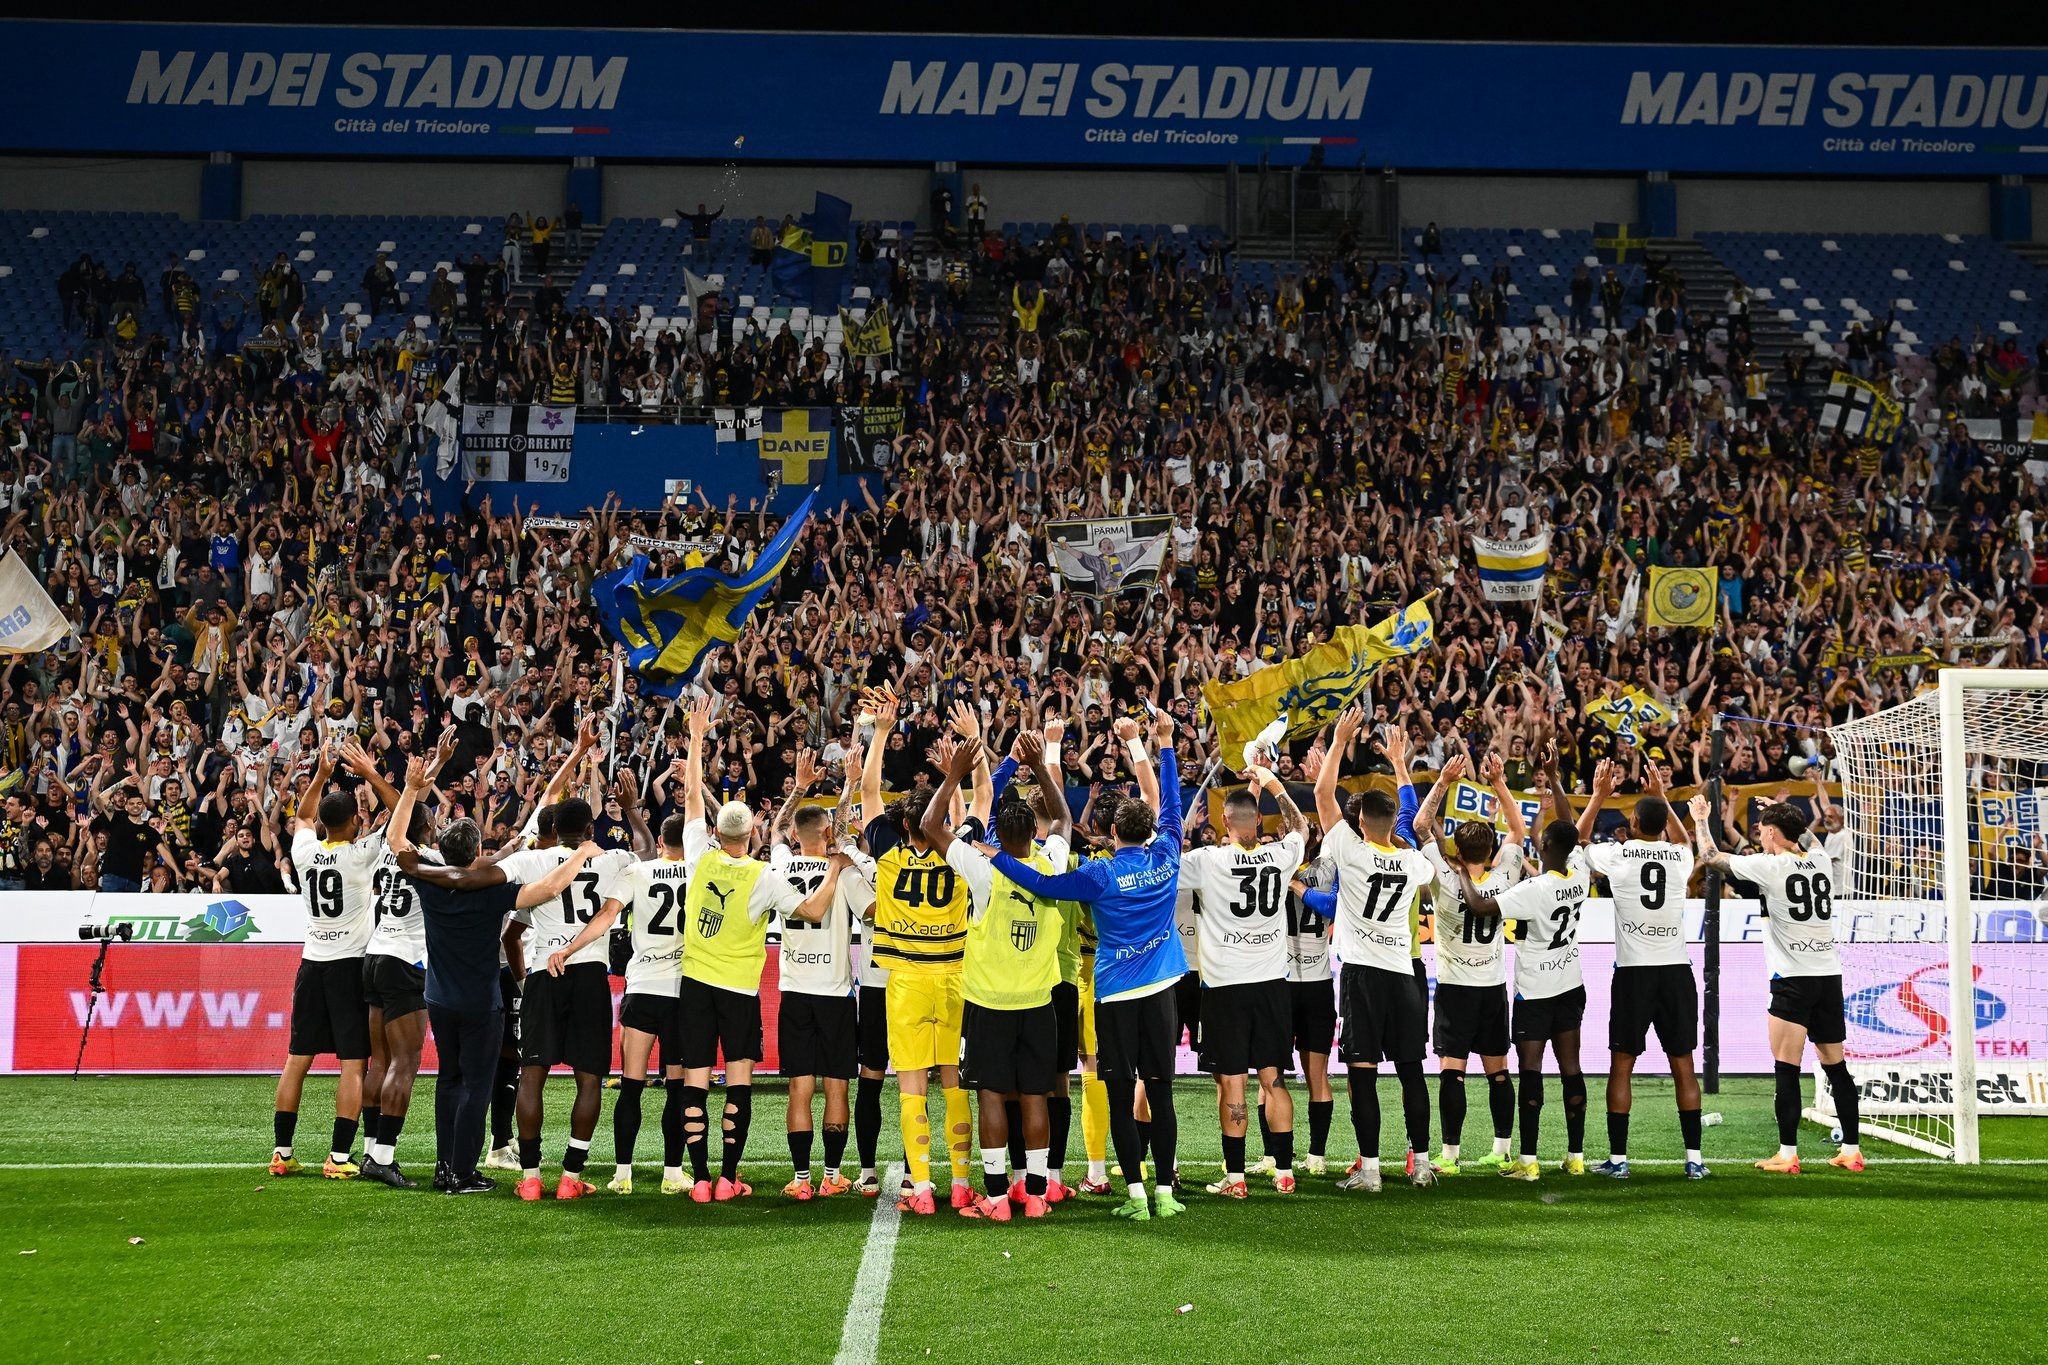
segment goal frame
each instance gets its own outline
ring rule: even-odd
[[[1968,695],[1974,691],[2048,691],[2048,670],[1952,668],[1937,673],[1937,723],[1942,841],[1941,884],[1948,931],[1948,1024],[1953,1073],[1953,1142],[1948,1148],[1888,1122],[1882,1116],[1862,1120],[1863,1130],[1889,1141],[1971,1166],[1981,1162],[1974,954],[1977,913],[1971,894],[1971,793],[1969,789],[1969,749],[1965,724]],[[1835,1115],[1817,1107],[1806,1112],[1809,1117],[1828,1122]]]

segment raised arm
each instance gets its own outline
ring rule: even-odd
[[[1040,733],[1028,730],[1019,735],[1018,746],[1021,759],[1031,768],[1037,789],[1038,812],[1050,823],[1049,835],[1065,840],[1072,840],[1072,818],[1065,792]]]
[[[1579,816],[1576,825],[1580,842],[1590,841],[1599,812],[1607,798],[1611,795],[1618,779],[1618,774],[1611,760],[1603,758],[1596,764],[1592,789],[1586,808]]]
[[[1515,800],[1506,783],[1505,766],[1498,753],[1491,753],[1484,762],[1484,775],[1495,797],[1497,808],[1502,811],[1507,825],[1509,838],[1517,847],[1526,845],[1529,833],[1526,818],[1519,803]]]
[[[1419,805],[1414,789],[1409,764],[1409,738],[1405,722],[1398,719],[1389,726],[1386,741],[1386,749],[1396,780],[1398,805],[1394,833],[1412,847],[1420,847],[1420,842],[1416,835],[1414,819]]]
[[[1176,857],[1184,841],[1183,812],[1176,751],[1174,747],[1174,726],[1169,714],[1162,712],[1154,712],[1154,737],[1158,752],[1159,767],[1157,781],[1161,793],[1157,813],[1158,837],[1170,840]]]
[[[950,848],[954,840],[947,818],[948,809],[962,782],[981,760],[982,748],[979,739],[964,739],[955,748],[947,765],[940,788],[926,804],[919,830],[925,841],[943,856]]]
[[[1161,803],[1161,784],[1145,751],[1138,722],[1133,718],[1121,717],[1113,722],[1112,729],[1117,740],[1125,746],[1127,761],[1133,772],[1142,800],[1157,816]]]
[[[874,732],[869,741],[861,774],[861,832],[865,832],[867,828],[882,812],[881,790],[883,761],[888,733],[894,729],[899,711],[899,704],[893,692],[883,689],[863,700],[873,716]]]
[[[1703,793],[1691,798],[1688,808],[1693,819],[1697,850],[1698,864],[1702,869],[1712,870],[1727,874],[1732,870],[1728,855],[1717,848],[1711,826],[1711,804]]]
[[[703,792],[705,739],[711,724],[711,701],[705,697],[691,697],[687,712],[688,741],[684,777],[684,814],[692,828],[701,826],[705,816]]]
[[[1343,758],[1365,720],[1361,708],[1353,707],[1345,711],[1336,722],[1328,748],[1318,773],[1315,788],[1318,821],[1325,835],[1343,821],[1343,808],[1337,792],[1337,785]]]

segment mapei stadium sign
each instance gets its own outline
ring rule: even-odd
[[[20,151],[666,158],[775,161],[1154,164],[1299,163],[1316,150],[1334,165],[1469,169],[1829,173],[1853,175],[2024,173],[2048,168],[2048,49],[1693,48],[1611,45],[1136,39],[114,24],[25,21],[0,24],[12,62],[0,101]],[[1443,116],[1445,91],[1455,92],[1457,117]]]

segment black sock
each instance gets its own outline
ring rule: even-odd
[[[1274,1131],[1274,1149],[1272,1153],[1277,1171],[1291,1171],[1293,1166],[1294,1146],[1292,1129]]]
[[[1439,1072],[1439,1103],[1443,1142],[1448,1146],[1460,1145],[1468,1105],[1465,1084],[1465,1076],[1462,1071],[1446,1069]]]
[[[813,1132],[807,1129],[787,1132],[787,1140],[795,1176],[800,1179],[808,1179],[811,1166],[811,1155],[813,1143]]]
[[[541,1163],[541,1140],[537,1137],[530,1139],[521,1136],[517,1141],[519,1160],[522,1170],[537,1170]]]
[[[882,1122],[881,1098],[884,1086],[883,1078],[863,1076],[858,1077],[854,1110],[854,1126],[859,1160],[863,1169],[875,1169],[878,1145]]]
[[[1801,1113],[1801,1068],[1796,1064],[1779,1061],[1774,1064],[1775,1088],[1775,1110],[1781,1146],[1796,1146]]]
[[[367,1145],[377,1140],[377,1136],[380,1131],[382,1112],[380,1107],[365,1105],[360,1112],[360,1129]]]
[[[358,1128],[358,1120],[338,1118],[333,1123],[331,1155],[344,1158],[350,1153]]]
[[[564,1177],[580,1176],[585,1167],[589,1150],[587,1142],[579,1143],[572,1139],[565,1148],[562,1164]]]
[[[824,1128],[823,1149],[824,1164],[828,1172],[836,1172],[841,1167],[848,1138],[848,1130],[846,1125],[826,1124]]]
[[[983,1178],[985,1193],[990,1201],[1002,1201],[1008,1196],[1010,1185],[1010,1177],[1009,1170],[989,1171],[984,1165]]]
[[[1150,1119],[1134,1119],[1141,1154],[1150,1151],[1152,1124]],[[1125,1171],[1125,1179],[1136,1179],[1139,1173],[1135,1169]]]
[[[380,1145],[395,1147],[404,1126],[406,1118],[404,1114],[381,1114],[378,1130],[371,1137]]]
[[[751,1115],[751,1085],[730,1085],[726,1086],[726,1106],[731,1127],[724,1130],[721,1152],[721,1175],[728,1180],[737,1180],[746,1144]]]
[[[1583,1073],[1574,1073],[1561,1076],[1561,1089],[1565,1108],[1567,1128],[1567,1152],[1583,1153],[1588,1101],[1588,1087]]]
[[[1116,1159],[1127,1183],[1136,1184],[1144,1150],[1132,1112],[1135,1098],[1135,1083],[1133,1079],[1103,1077],[1109,1109],[1111,1143]]]
[[[1065,1163],[1070,1131],[1072,1111],[1072,1101],[1070,1095],[1058,1094],[1047,1099],[1049,1134],[1048,1170],[1057,1173]]]
[[[1328,1135],[1332,1124],[1335,1100],[1318,1100],[1310,1099],[1309,1104],[1310,1132],[1309,1147],[1310,1155],[1320,1157],[1326,1155]]]
[[[1151,1111],[1149,1146],[1154,1158],[1152,1179],[1155,1184],[1177,1184],[1177,1118],[1170,1077],[1148,1088]]]
[[[1494,1137],[1499,1140],[1509,1140],[1514,1134],[1516,1106],[1515,1086],[1507,1070],[1487,1074],[1489,1107],[1493,1123]]]
[[[1534,1160],[1537,1156],[1540,1131],[1540,1118],[1543,1105],[1543,1074],[1540,1069],[1523,1069],[1520,1074],[1521,1159]]]
[[[645,1080],[623,1077],[613,1112],[615,1162],[621,1166],[631,1167],[638,1134],[642,1121],[642,1104]]]
[[[1243,1135],[1235,1136],[1224,1134],[1221,1139],[1223,1156],[1223,1168],[1226,1176],[1234,1174],[1240,1175],[1244,1173],[1246,1146],[1246,1139]]]
[[[1379,1158],[1381,1119],[1376,1072],[1360,1070],[1349,1081],[1351,1120],[1360,1155],[1368,1161],[1376,1162]]]
[[[686,1085],[679,1090],[683,1097],[685,1144],[692,1169],[692,1178],[696,1181],[708,1181],[708,1092],[705,1088]]]
[[[1426,1157],[1430,1146],[1429,1118],[1430,1108],[1426,1077],[1420,1061],[1396,1063],[1401,1086],[1405,1126],[1410,1149],[1419,1156]]]
[[[1275,1157],[1276,1149],[1276,1135],[1268,1120],[1267,1108],[1263,1102],[1257,1108],[1258,1121],[1263,1154],[1268,1157]]]
[[[1023,1119],[1020,1099],[1005,1099],[1003,1103],[1006,1119],[1008,1138],[1008,1152],[1011,1170],[1024,1171],[1026,1163]]]
[[[1679,1117],[1683,1145],[1686,1151],[1699,1151],[1702,1147],[1702,1116],[1700,1108],[1687,1110],[1679,1110]]]
[[[1607,1116],[1607,1130],[1610,1156],[1617,1155],[1625,1155],[1627,1151],[1630,1114],[1623,1112],[1608,1111]]]
[[[493,1149],[503,1148],[512,1141],[514,1115],[520,1066],[519,1059],[500,1057],[496,1066],[491,1097],[491,1145]]]
[[[679,1168],[683,1163],[685,1151],[684,1130],[684,1087],[678,1084],[666,1087],[661,1118],[661,1127],[663,1138],[663,1162],[665,1170]]]
[[[298,1115],[296,1111],[276,1110],[273,1116],[274,1146],[280,1149],[286,1149],[293,1146]]]
[[[1860,1093],[1846,1063],[1838,1062],[1823,1067],[1834,1102],[1845,1145],[1860,1145]]]

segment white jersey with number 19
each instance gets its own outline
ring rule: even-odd
[[[308,918],[302,953],[304,961],[328,961],[364,956],[374,930],[374,871],[386,847],[382,832],[351,842],[327,843],[310,828],[302,826],[293,837],[291,856],[307,907]]]

